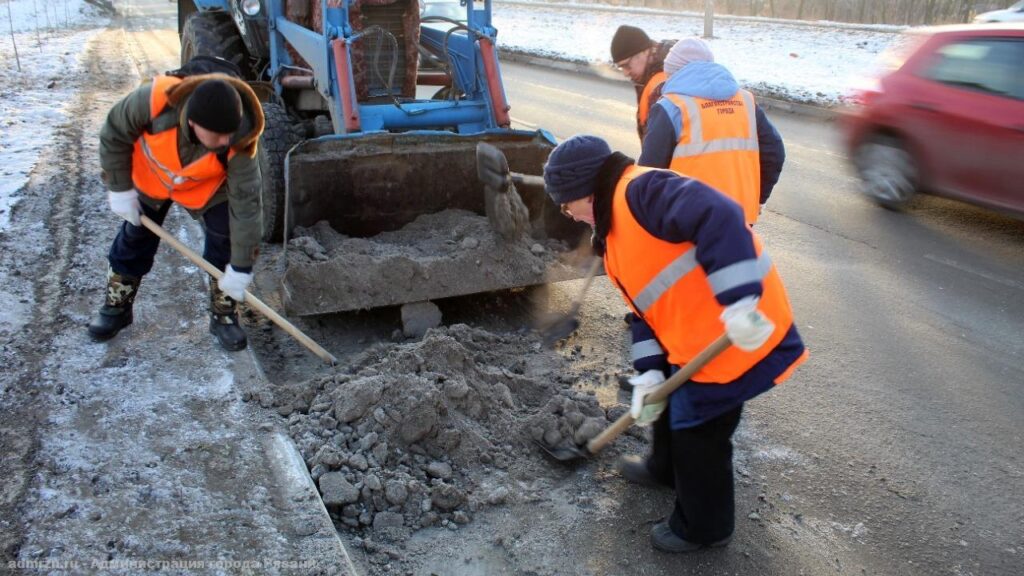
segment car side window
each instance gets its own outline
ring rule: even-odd
[[[1024,41],[1012,39],[986,38],[952,42],[941,47],[936,51],[921,74],[925,77],[944,84],[977,91],[1024,100]]]

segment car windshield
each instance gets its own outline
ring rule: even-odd
[[[985,92],[996,95],[1024,98],[1024,85],[1020,85],[1020,63],[1024,54],[1024,43],[1015,42],[998,38],[964,38],[940,47],[929,59],[928,66],[920,72],[923,76],[944,84]]]
[[[1020,0],[1022,1],[1016,3],[1009,7],[1010,10],[1024,11],[1024,0]]]

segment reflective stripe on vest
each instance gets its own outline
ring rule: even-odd
[[[668,290],[687,274],[698,267],[695,248],[691,248],[674,260],[643,288],[634,300],[634,303],[641,313],[645,312]],[[763,252],[760,257],[735,263],[707,276],[707,280],[716,296],[742,285],[761,281],[771,268],[771,259]]]
[[[636,361],[645,358],[664,354],[664,351],[657,341],[658,340],[650,339],[631,344],[631,361],[635,362]]]
[[[685,144],[682,137],[674,150],[673,158],[691,157],[714,152],[735,151],[759,151],[756,127],[756,113],[752,95],[745,91],[740,91],[737,95],[741,97],[746,113],[748,136],[711,139],[705,139],[701,111],[702,105],[714,105],[721,101],[706,100],[678,94],[665,94],[665,97],[686,113],[685,117],[690,121],[684,121],[684,131],[688,128],[689,138]],[[735,96],[729,102],[735,101]]]
[[[719,317],[724,307],[717,302],[716,295],[752,282],[761,282],[763,291],[757,308],[775,323],[776,329],[762,347],[752,353],[731,347],[695,374],[692,380],[707,383],[727,383],[735,380],[770,353],[782,340],[792,324],[792,312],[778,273],[753,230],[746,230],[752,237],[757,258],[741,261],[707,274],[696,259],[696,246],[690,242],[674,243],[658,239],[646,231],[634,217],[625,197],[629,182],[653,168],[631,167],[624,174],[614,192],[611,225],[606,241],[605,266],[609,277],[621,292],[635,314],[648,323],[672,365],[686,364],[723,332],[724,327]],[[648,352],[653,349],[644,347],[633,354]]]
[[[189,209],[195,210],[203,208],[226,180],[227,175],[224,166],[214,153],[208,152],[187,166],[182,167],[178,149],[179,128],[176,124],[172,129],[165,130],[154,134],[145,131],[135,142],[132,160],[132,177],[135,187],[145,195],[158,200],[170,199]],[[150,105],[150,121],[154,120],[167,108],[167,90],[180,83],[181,79],[170,76],[156,76],[152,82]],[[234,157],[234,150],[229,150],[228,158]]]
[[[637,114],[638,122],[643,132],[646,132],[646,126],[648,121],[651,104],[651,96],[655,89],[667,80],[667,75],[663,70],[653,75],[645,85],[639,100]]]
[[[674,150],[670,169],[700,180],[738,202],[743,209],[747,223],[757,222],[760,199],[760,163],[755,102],[753,96],[745,90],[740,90],[731,98],[724,100],[711,100],[676,94],[666,94],[662,96],[680,110],[679,139]]]

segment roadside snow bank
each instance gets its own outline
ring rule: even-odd
[[[856,78],[872,68],[877,56],[899,36],[888,30],[869,30],[844,27],[818,27],[797,23],[721,20],[715,19],[715,39],[710,41],[716,60],[730,69],[741,85],[766,94],[789,100],[827,106],[837,105]],[[609,47],[612,36],[619,25],[628,24],[643,28],[653,40],[674,39],[702,35],[704,19],[692,15],[655,13],[641,15],[613,9],[600,10],[571,7],[555,7],[500,4],[494,10],[494,25],[499,31],[499,46],[504,50],[578,62],[609,62]]]

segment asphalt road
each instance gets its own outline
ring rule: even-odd
[[[1024,404],[1024,222],[946,199],[923,197],[906,213],[885,211],[858,194],[835,124],[782,113],[769,113],[786,141],[788,161],[758,229],[786,281],[802,333],[812,352],[811,360],[787,384],[747,405],[746,431],[776,446],[758,468],[763,490],[756,505],[738,500],[739,530],[768,523],[769,532],[805,539],[833,549],[836,572],[900,574],[1019,574],[1024,566],[1024,459],[1021,452]],[[627,84],[506,62],[502,67],[513,119],[519,127],[543,127],[562,139],[578,133],[599,134],[624,153],[638,155],[632,89]],[[591,310],[619,310],[609,285],[602,282],[588,302]],[[748,511],[759,515],[744,526]]]

